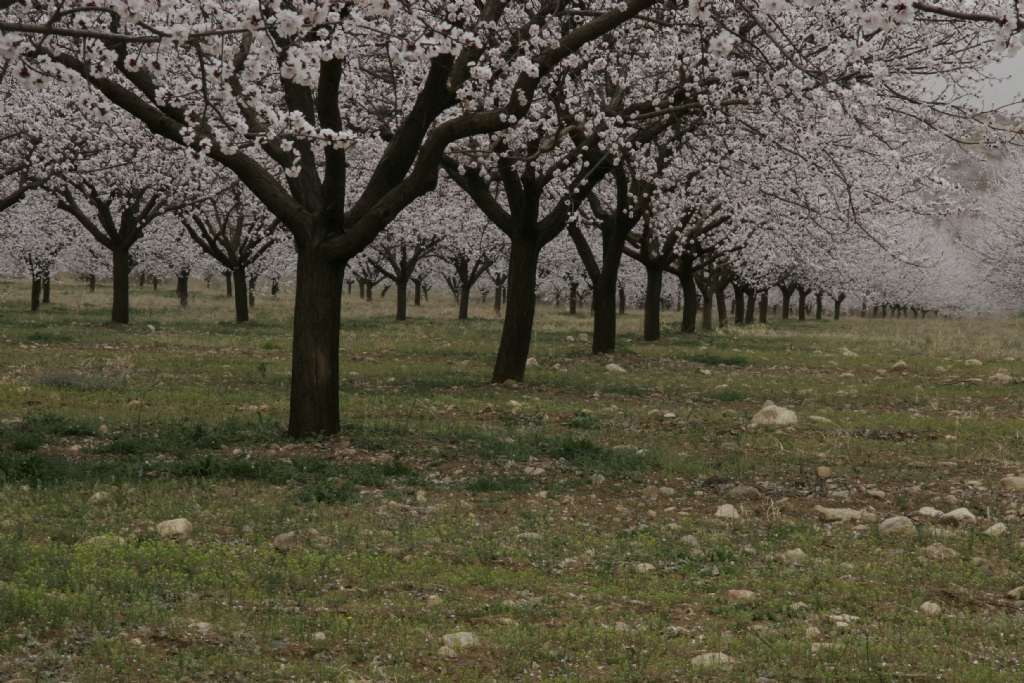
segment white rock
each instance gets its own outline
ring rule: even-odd
[[[591,476],[591,481],[594,486],[598,486],[607,480],[605,476],[598,473]]]
[[[577,337],[578,341],[585,342],[589,341],[588,335],[585,333],[580,333]]]
[[[1024,592],[1024,586],[1020,586],[1011,590],[1007,592],[1007,597],[1014,600],[1019,600]]]
[[[1007,531],[1007,525],[1001,522],[999,522],[992,525],[985,530],[984,534],[991,536],[997,536],[1001,535]]]
[[[105,502],[110,498],[109,493],[105,491],[98,491],[91,496],[89,500],[90,503],[97,504]]]
[[[1018,476],[1005,476],[1000,481],[1000,486],[1005,489],[1011,491],[1017,491],[1019,492],[1024,491],[1024,477]]]
[[[676,490],[671,487],[663,486],[659,487],[659,491],[662,495],[667,496],[673,496],[676,494]]]
[[[818,505],[813,509],[822,521],[829,522],[861,521],[862,511],[846,508],[828,508]]]
[[[939,519],[940,522],[955,524],[964,524],[976,522],[977,517],[966,508],[959,508],[942,515]]]
[[[798,566],[803,564],[807,560],[807,556],[801,548],[796,548],[779,553],[778,558],[781,563]]]
[[[859,355],[845,347],[842,347],[840,350],[841,355],[845,357],[856,357]]]
[[[885,499],[887,494],[883,491],[878,489],[872,489],[865,492],[868,496],[873,498],[880,499]]]
[[[847,372],[839,375],[840,378],[845,379],[854,379],[855,375],[853,373]]]
[[[648,573],[655,570],[655,565],[648,563],[638,563],[635,568],[638,573]]]
[[[990,381],[1002,384],[1006,384],[1013,381],[1013,377],[1005,373],[1000,372],[996,373],[989,377]]]
[[[829,418],[822,416],[812,415],[808,417],[809,422],[820,424],[832,424],[833,422]]]
[[[566,339],[567,342],[574,342],[575,340],[576,339],[572,336],[567,336]]]
[[[816,472],[817,476],[822,479],[826,479],[831,478],[832,472],[830,468],[826,466],[818,466]]]
[[[981,360],[975,359],[969,359],[964,362],[965,365],[970,366],[980,366],[983,364]]]
[[[417,502],[421,503],[426,502],[428,498],[426,490],[417,490],[415,495]]]
[[[272,541],[272,546],[279,551],[286,551],[297,547],[299,540],[299,536],[297,532],[291,531],[277,535]]]
[[[442,637],[443,643],[447,646],[453,648],[468,648],[480,645],[480,639],[474,634],[470,632],[458,632],[456,633],[447,634]]]
[[[435,594],[432,594],[427,597],[426,602],[427,606],[436,606],[441,605],[443,601],[441,597]]]
[[[732,589],[727,592],[726,598],[728,602],[744,602],[752,600],[758,595],[753,591],[745,589]]]
[[[610,363],[605,366],[606,371],[610,373],[626,373],[626,370],[620,366],[614,363]]]
[[[326,636],[325,632],[318,631],[313,634],[313,640],[321,642],[326,640]]]
[[[767,405],[752,417],[751,426],[789,425],[797,423],[797,416],[794,411],[774,405]]]
[[[894,516],[883,521],[879,526],[879,533],[884,536],[897,535],[904,535],[911,536],[916,535],[917,531],[912,520],[904,516]]]
[[[529,368],[533,367],[537,367],[540,365],[535,357],[529,357],[526,363],[526,367]]]
[[[943,545],[942,543],[936,542],[921,550],[923,554],[930,559],[937,561],[946,561],[951,560],[957,557],[958,553],[954,550]]]
[[[189,520],[182,518],[162,521],[156,525],[156,530],[161,536],[172,540],[176,540],[188,538],[193,528]]]
[[[929,616],[936,616],[940,615],[942,611],[941,606],[933,602],[929,601],[924,603],[918,608],[921,612]]]
[[[457,657],[457,651],[453,648],[449,646],[442,646],[437,653],[439,657],[448,658],[453,658]]]
[[[717,652],[707,653],[695,656],[690,660],[692,665],[703,668],[710,667],[729,667],[735,663],[734,659],[723,653]]]
[[[929,518],[937,518],[941,517],[944,513],[942,511],[935,508],[926,506],[921,508],[916,514],[919,516]]]
[[[903,370],[908,368],[907,363],[901,360],[893,364],[890,368],[892,370]]]
[[[723,504],[717,508],[714,516],[718,518],[729,519],[740,519],[740,515],[734,506],[730,504]]]

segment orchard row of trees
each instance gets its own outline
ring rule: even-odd
[[[978,108],[986,65],[1020,47],[1018,11],[988,0],[961,7],[918,2],[739,0],[414,0],[401,4],[385,0],[68,0],[57,5],[33,0],[0,0],[0,58],[4,59],[0,203],[5,230],[30,244],[33,273],[52,272],[57,233],[108,263],[114,284],[113,321],[128,322],[128,282],[134,266],[161,258],[176,278],[206,257],[229,273],[242,312],[253,275],[293,277],[295,302],[290,433],[297,437],[339,431],[338,335],[344,281],[394,281],[403,318],[408,288],[429,263],[464,299],[486,272],[501,292],[505,320],[492,380],[523,380],[538,293],[564,294],[571,309],[585,291],[594,315],[593,352],[615,350],[615,321],[628,273],[642,267],[647,338],[657,338],[666,274],[679,279],[685,329],[710,322],[731,287],[738,319],[769,306],[768,291],[780,287],[786,312],[791,300],[854,297],[899,309],[964,308],[964,299],[939,300],[951,276],[940,272],[981,258],[979,249],[962,249],[935,225],[955,212],[962,193],[948,172],[950,140],[997,147],[1013,140],[1016,123]]]

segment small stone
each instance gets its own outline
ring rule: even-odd
[[[585,333],[580,333],[577,337],[578,341],[585,342],[589,341],[589,336]]]
[[[661,494],[665,496],[673,496],[676,494],[676,490],[671,487],[663,486],[658,489]]]
[[[989,377],[990,381],[1002,384],[1006,384],[1013,381],[1013,377],[1005,373],[1000,372],[996,373]]]
[[[789,605],[789,608],[794,611],[800,611],[808,608],[811,606],[806,603],[799,601]]]
[[[761,492],[755,487],[746,485],[738,485],[728,490],[725,495],[730,498],[740,500],[753,500],[760,499],[762,496]]]
[[[638,563],[636,566],[636,571],[639,573],[648,573],[655,570],[655,565],[648,563]]]
[[[916,514],[919,516],[929,518],[940,518],[944,513],[942,511],[935,508],[926,506],[921,508]]]
[[[614,363],[610,363],[605,366],[606,371],[613,374],[620,373],[626,373],[626,370],[620,366]]]
[[[832,472],[830,468],[826,466],[819,466],[816,471],[817,476],[822,479],[828,479],[832,477]]]
[[[957,557],[958,553],[954,550],[943,545],[942,543],[937,542],[928,546],[922,550],[927,558],[937,561],[946,561],[951,560]]]
[[[981,360],[975,359],[969,359],[964,362],[965,365],[970,366],[980,366],[983,364]]]
[[[818,505],[813,509],[822,521],[829,522],[837,522],[860,521],[862,517],[862,511],[846,508],[828,508]]]
[[[850,372],[840,373],[839,377],[843,379],[855,379],[855,375]]]
[[[990,536],[997,536],[1001,535],[1007,531],[1007,527],[1005,523],[999,522],[992,525],[986,529],[983,533]]]
[[[940,522],[952,524],[974,524],[978,518],[966,508],[958,508],[941,516],[939,519]]]
[[[866,491],[866,495],[873,498],[880,499],[885,499],[887,494],[883,491],[878,489],[874,489]]]
[[[435,594],[427,596],[426,603],[429,606],[436,606],[441,605],[443,601],[441,597]]]
[[[779,561],[785,564],[797,566],[801,565],[806,561],[807,556],[802,549],[796,548],[779,553],[778,557]]]
[[[566,337],[566,341],[569,342],[574,342],[575,340],[575,339],[572,335]]]
[[[879,526],[879,533],[884,536],[901,535],[911,536],[917,533],[916,528],[912,520],[904,516],[894,516],[883,521]]]
[[[212,625],[206,622],[196,622],[192,624],[192,628],[201,635],[205,635],[212,631]]]
[[[530,476],[537,477],[541,476],[545,474],[545,469],[540,467],[528,466],[524,468],[524,473]]]
[[[109,431],[107,426],[104,424],[99,427],[97,431],[100,435],[106,435]]]
[[[457,653],[455,649],[449,646],[442,646],[438,651],[438,656],[444,658],[453,658],[457,657]]]
[[[615,622],[614,630],[618,633],[627,634],[631,632],[632,630],[626,622],[620,621]]]
[[[745,589],[732,589],[727,592],[726,598],[728,602],[744,602],[752,600],[756,597],[756,593],[753,591]]]
[[[821,635],[821,630],[814,626],[808,626],[805,632],[807,638],[813,638],[817,637]]]
[[[596,486],[600,485],[606,481],[606,477],[598,473],[591,476],[592,485]]]
[[[88,502],[95,504],[99,504],[107,501],[110,497],[108,492],[104,491],[95,492],[90,498]]]
[[[313,634],[313,640],[320,642],[326,641],[326,633],[322,631],[318,631]]]
[[[488,403],[489,404],[485,404],[483,408],[481,409],[480,414],[490,414],[494,412],[494,410],[493,405]]]
[[[770,426],[777,425],[781,426],[794,424],[798,422],[796,413],[791,410],[770,404],[762,408],[752,419],[751,426]]]
[[[901,360],[893,364],[890,368],[892,370],[904,370],[908,368],[907,363]]]
[[[812,415],[807,418],[810,422],[818,424],[831,424],[834,422],[827,417],[815,415]]]
[[[724,504],[718,507],[714,515],[714,517],[732,520],[733,519],[740,519],[740,515],[734,506],[730,504]]]
[[[298,532],[293,531],[288,532],[277,535],[272,541],[272,545],[277,551],[284,552],[290,550],[298,546],[299,538]]]
[[[540,365],[535,357],[531,357],[527,359],[526,366],[528,368],[537,367]]]
[[[1024,491],[1024,477],[1018,476],[1005,476],[1000,481],[1000,486],[1005,489],[1011,491],[1020,492]]]
[[[657,517],[657,513],[656,511],[652,509],[648,509],[646,513],[647,517],[652,520],[656,519]]]
[[[840,354],[845,357],[856,357],[859,355],[845,347],[841,347],[840,350]]]
[[[456,633],[447,634],[442,637],[443,643],[447,646],[453,648],[468,648],[480,645],[480,639],[474,634],[470,632],[458,632]]]
[[[426,490],[417,490],[415,496],[417,502],[422,503],[426,502],[428,498]]]
[[[660,495],[660,491],[658,487],[652,486],[647,486],[639,492],[646,497],[657,497]]]
[[[941,606],[933,602],[929,601],[923,603],[919,608],[920,611],[926,615],[931,616],[936,616],[940,615],[942,611]]]
[[[183,518],[179,518],[161,522],[156,525],[156,530],[162,537],[174,540],[178,540],[188,538],[193,528],[189,520]]]
[[[717,652],[707,653],[695,656],[690,660],[692,665],[703,668],[716,667],[729,667],[736,663],[734,659],[723,653]]]
[[[1007,597],[1014,600],[1019,600],[1024,593],[1024,586],[1020,586],[1007,592]]]

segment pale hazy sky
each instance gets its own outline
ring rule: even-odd
[[[1024,91],[1024,49],[1013,58],[1006,60],[999,64],[994,65],[989,69],[993,75],[1000,77],[1010,77],[1005,80],[988,88],[985,94],[984,99],[987,104],[1003,105],[1012,102],[1019,91]]]

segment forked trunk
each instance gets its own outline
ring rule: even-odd
[[[39,310],[42,287],[42,280],[39,276],[34,276],[31,285],[31,296],[30,305],[31,311],[35,312]]]
[[[465,284],[459,288],[459,309],[458,320],[467,320],[471,293],[471,286]]]
[[[114,250],[112,254],[113,267],[112,271],[113,281],[113,291],[112,322],[118,324],[129,324],[129,305],[130,273],[131,267],[129,253],[125,250]]]
[[[510,379],[519,382],[523,380],[531,343],[535,304],[536,273],[540,247],[534,241],[513,238],[510,250],[506,308],[502,335],[492,377],[492,383],[501,383]]]
[[[247,287],[247,282],[244,268],[239,268],[233,272],[234,288],[234,295],[236,319],[236,323],[246,323],[249,319]]]
[[[644,340],[649,341],[657,341],[660,337],[660,306],[663,278],[663,270],[653,266],[646,266],[647,282],[646,297],[644,307]]]
[[[299,250],[297,257],[295,308],[293,332],[291,399],[288,434],[294,438],[303,438],[319,434],[332,435],[340,430],[339,403],[339,344],[340,310],[344,268],[334,265],[311,250]]]

